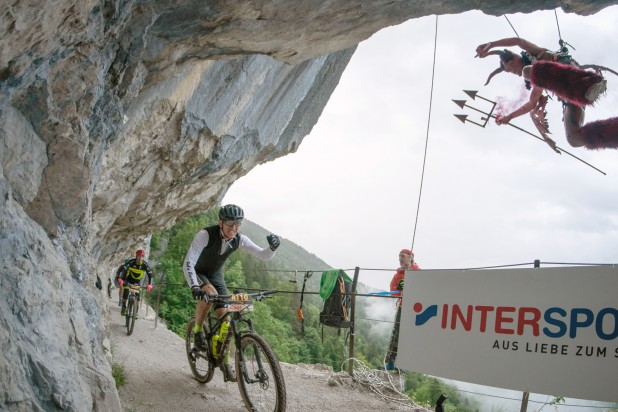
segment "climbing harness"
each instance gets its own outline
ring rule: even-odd
[[[303,285],[301,290],[300,303],[299,309],[297,311],[297,317],[301,322],[301,334],[304,335],[304,318],[302,310],[304,295],[306,284],[309,278],[312,276],[313,272],[311,271],[306,271],[304,276]]]

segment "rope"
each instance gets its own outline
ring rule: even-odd
[[[414,244],[420,208],[421,199],[424,179],[428,145],[429,133],[433,95],[435,73],[436,59],[437,42],[438,28],[438,15],[436,15],[435,29],[434,44],[433,61],[432,68],[432,78],[431,82],[429,106],[428,115],[425,145],[421,177],[418,200],[415,220],[411,246],[410,250],[414,250]]]
[[[398,389],[404,387],[402,370],[391,373],[370,368],[361,361],[355,358],[351,358],[342,363],[342,368],[352,360],[355,364],[352,377],[353,379],[371,390],[384,400],[415,408],[420,408],[421,411],[425,411],[432,412],[432,410],[417,404],[409,397]],[[509,397],[461,389],[449,384],[448,388],[458,392],[490,398],[521,402],[520,398]],[[607,406],[586,405],[582,405],[563,403],[552,405],[558,409],[561,407],[573,407],[599,409],[607,409]],[[431,386],[441,390],[446,382],[440,381],[443,383],[430,383]],[[528,400],[529,403],[533,403],[547,405],[547,401]],[[398,383],[393,379],[396,375],[398,379]]]
[[[505,15],[504,14],[505,19],[506,19],[510,26],[511,27],[518,38],[520,37],[519,35],[512,24],[511,23],[507,16]]]
[[[557,28],[560,42],[562,39],[560,29],[557,13],[556,9],[554,9],[555,18],[557,26]]]
[[[349,364],[350,360],[354,362],[352,377],[354,381],[358,382],[375,393],[383,400],[414,408],[415,411],[431,412],[431,410],[416,403],[404,393],[398,389],[404,387],[404,375],[399,372],[396,373],[399,381],[396,386],[391,373],[370,368],[361,361],[355,358],[350,358],[342,363],[342,371],[344,366]]]

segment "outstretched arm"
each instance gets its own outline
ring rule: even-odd
[[[249,238],[245,235],[241,233],[241,241],[240,246],[249,253],[254,256],[261,260],[266,261],[270,260],[274,256],[275,252],[272,248],[268,247],[269,248],[262,248],[256,244]]]
[[[536,45],[524,39],[516,37],[506,38],[482,44],[477,46],[476,50],[477,56],[483,58],[489,55],[492,48],[509,47],[516,46],[525,51],[535,56],[547,50]]]
[[[533,87],[528,101],[523,105],[514,111],[508,114],[496,116],[496,123],[500,125],[507,124],[513,119],[520,116],[530,112],[536,107],[537,103],[541,97],[544,89],[536,87]]]

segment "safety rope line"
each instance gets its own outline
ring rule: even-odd
[[[399,389],[404,387],[404,375],[398,372],[392,374],[384,370],[379,370],[370,368],[362,361],[356,358],[349,358],[342,363],[341,370],[352,361],[355,363],[352,374],[353,380],[368,388],[384,400],[401,405],[408,406],[417,411],[432,412],[432,410],[418,404]],[[399,381],[397,385],[393,380],[395,374]]]
[[[431,115],[433,96],[435,73],[438,29],[438,15],[436,15],[435,27],[434,44],[431,84],[428,115],[424,153],[421,177],[419,191],[416,214],[411,246],[410,250],[414,250],[414,245],[418,220],[420,209],[421,199],[424,179],[428,144]]]
[[[342,363],[341,370],[352,360],[355,364],[353,372],[353,379],[357,382],[367,387],[378,395],[384,400],[399,404],[420,408],[424,411],[433,411],[416,403],[400,389],[404,389],[403,375],[399,370],[391,373],[376,369],[371,368],[361,361],[355,358],[346,359],[346,360]],[[496,395],[485,393],[461,389],[447,383],[449,382],[440,381],[435,383],[430,382],[429,386],[442,390],[447,385],[448,389],[458,392],[490,398],[519,402],[521,399],[512,397]],[[563,403],[551,405],[558,410],[561,407],[574,407],[598,409],[607,409],[607,406],[587,405],[582,405]],[[549,401],[541,401],[529,399],[528,403],[533,403],[546,405]],[[396,384],[393,378],[398,378],[399,382]]]
[[[554,9],[555,18],[557,26],[557,28],[560,42],[562,39],[560,29],[557,13],[556,9]]]
[[[520,37],[516,30],[515,30],[514,26],[513,26],[508,18],[508,16],[504,15],[505,19],[506,19],[510,26],[511,27],[518,38]]]
[[[558,17],[557,13],[557,9],[553,9],[554,13],[556,22],[560,46],[562,47],[562,42],[563,42],[561,34],[560,26]],[[505,18],[514,32],[519,39],[520,37],[507,15],[504,15]]]
[[[387,372],[383,370],[373,369],[354,357],[346,360],[342,363],[341,370],[352,360],[355,364],[353,372],[353,379],[363,385],[367,387],[380,396],[384,400],[404,405],[420,408],[424,411],[432,412],[432,410],[418,404],[398,388],[404,389],[403,375],[401,371]],[[428,382],[429,386],[442,390],[446,387],[451,390],[458,392],[490,398],[518,402],[522,399],[511,397],[491,394],[461,389],[444,381],[437,379],[441,382]],[[584,405],[564,403],[560,403],[551,406],[558,410],[562,407],[573,407],[597,409],[608,409],[608,406],[588,405]],[[548,405],[548,401],[542,401],[529,399],[528,402],[537,404]],[[399,384],[395,383],[393,378],[398,378]],[[393,396],[393,391],[396,396]]]

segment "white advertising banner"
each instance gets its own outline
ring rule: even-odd
[[[397,366],[403,369],[451,379],[491,386],[551,395],[618,403],[618,267],[610,266],[487,270],[423,270],[406,272]]]

